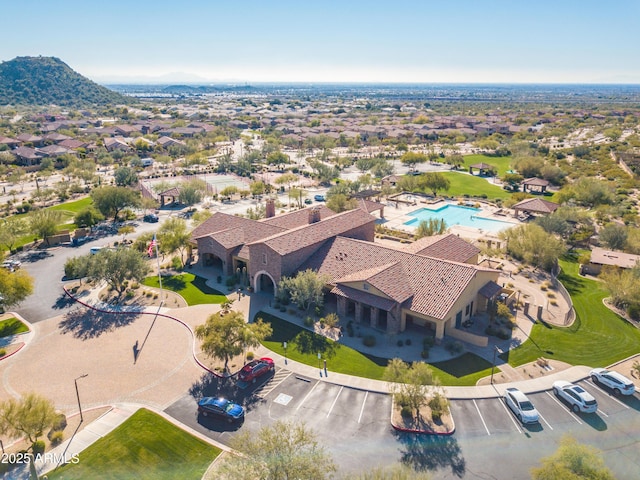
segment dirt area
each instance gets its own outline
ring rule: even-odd
[[[640,354],[635,356],[617,364],[611,367],[610,369],[618,372],[623,375],[632,380],[636,387],[636,391],[640,391],[640,374],[636,372],[633,366],[636,362],[640,363]]]
[[[24,342],[19,342],[17,343],[13,343],[8,345],[4,347],[2,347],[5,351],[5,353],[0,359],[1,360],[5,358],[10,356],[24,346]]]
[[[391,419],[393,425],[402,429],[413,430],[432,433],[443,434],[451,433],[454,427],[453,420],[449,412],[443,415],[439,421],[433,421],[431,411],[427,404],[420,408],[419,417],[412,416],[410,417],[403,417],[401,414],[401,408],[395,401]]]
[[[129,290],[133,292],[133,296],[127,297],[125,293],[120,299],[115,292],[111,292],[108,287],[102,288],[99,294],[100,299],[105,302],[114,305],[156,306],[160,306],[160,289],[140,284]],[[171,308],[182,308],[187,306],[186,302],[181,296],[174,292],[165,289],[163,290],[164,306]],[[67,287],[80,300],[92,290],[96,288],[94,284],[83,282],[74,282]],[[75,291],[71,289],[78,287]]]
[[[493,377],[493,383],[509,383],[515,381],[528,380],[538,378],[564,370],[572,366],[567,363],[555,360],[541,359],[537,360],[515,368],[510,367],[506,367],[504,371],[496,372]],[[490,385],[491,377],[489,376],[479,380],[476,385]]]

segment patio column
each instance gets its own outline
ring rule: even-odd
[[[378,315],[379,313],[378,308],[374,307],[371,307],[371,311],[370,326],[373,328],[377,328],[378,319]]]
[[[347,300],[346,298],[341,296],[337,296],[337,313],[339,317],[344,318],[346,317],[347,307]]]
[[[362,319],[362,304],[359,302],[355,302],[355,322],[357,323],[361,323]]]
[[[436,340],[442,340],[444,336],[445,324],[444,322],[435,322],[436,326],[436,330],[435,337]]]

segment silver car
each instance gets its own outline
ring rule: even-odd
[[[596,399],[589,393],[580,386],[571,383],[567,381],[554,381],[553,388],[555,395],[567,402],[575,413],[583,412],[584,413],[595,413],[598,407]]]
[[[617,372],[607,370],[603,368],[597,368],[589,372],[594,383],[606,386],[613,390],[614,394],[618,395],[622,394],[627,395],[632,395],[635,391],[635,386],[632,381],[623,375]]]
[[[513,412],[522,424],[533,423],[539,423],[539,413],[525,394],[517,388],[511,387],[512,388],[507,388],[504,394],[504,400],[507,405]]]

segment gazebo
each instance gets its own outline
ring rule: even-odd
[[[538,214],[547,215],[552,213],[559,208],[558,204],[545,200],[538,198],[529,198],[531,199],[526,199],[512,206],[512,208],[517,216],[519,212],[523,212],[527,214]]]
[[[473,174],[473,170],[475,169],[479,170],[479,174],[478,175],[482,176],[487,175],[488,172],[494,172],[496,169],[496,167],[492,165],[485,163],[481,163],[473,164],[469,166],[469,172],[472,176]]]
[[[535,177],[531,177],[522,181],[523,192],[527,192],[527,187],[530,192],[535,192],[545,194],[546,190],[549,185],[549,181]]]
[[[173,187],[159,194],[161,207],[168,203],[172,203],[177,202],[180,194],[180,191],[178,187]],[[171,201],[166,201],[168,197]]]

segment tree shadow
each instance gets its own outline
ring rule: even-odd
[[[183,278],[179,275],[175,275],[168,277],[162,277],[163,286],[171,290],[176,291],[180,291],[186,289],[186,283]]]
[[[189,389],[189,394],[196,400],[206,397],[222,397],[230,399],[234,402],[242,405],[248,410],[257,403],[264,400],[255,394],[264,383],[252,385],[253,388],[240,388],[235,378],[231,377],[219,377],[209,372],[205,372],[200,377],[200,379],[193,383]]]
[[[334,357],[339,346],[337,343],[330,340],[323,336],[322,336],[306,330],[299,333],[292,341],[294,347],[302,354],[311,354],[320,353],[325,358],[330,358]]]
[[[63,334],[71,333],[76,338],[83,340],[87,340],[92,338],[96,338],[103,334],[128,325],[132,323],[140,316],[140,312],[130,312],[110,313],[102,312],[90,309],[78,308],[67,313],[64,319],[60,322],[59,326]]]
[[[65,293],[63,293],[57,298],[55,302],[52,306],[53,309],[59,310],[68,308],[72,305],[75,304],[75,300]]]
[[[460,478],[464,476],[466,471],[466,463],[456,439],[452,436],[424,435],[415,435],[411,434],[397,433],[397,438],[402,445],[401,452],[401,462],[419,472],[430,471],[445,468],[450,468],[452,473],[456,476]]]

